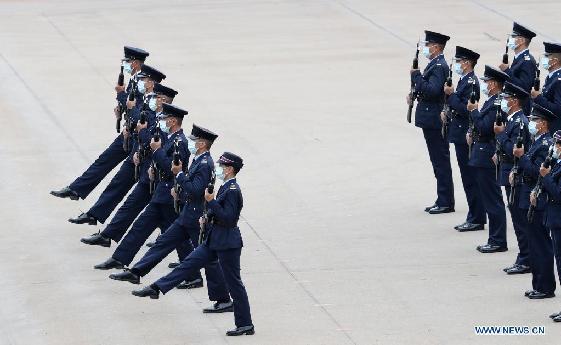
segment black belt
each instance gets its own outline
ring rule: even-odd
[[[500,155],[500,159],[501,163],[514,164],[514,159],[511,157],[503,153],[501,154]]]
[[[225,222],[212,218],[209,223],[215,225],[227,228],[232,228],[237,226],[237,224],[236,223],[232,224],[228,224]]]
[[[549,203],[556,205],[561,205],[561,200],[551,199],[549,199]]]
[[[531,187],[534,187],[536,185],[537,181],[537,179],[533,177],[525,175],[523,175],[523,182],[527,185]]]
[[[492,139],[477,139],[476,138],[475,143],[493,143],[494,140]]]

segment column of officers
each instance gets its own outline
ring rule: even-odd
[[[209,151],[219,135],[193,123],[190,134],[183,129],[188,111],[171,103],[179,92],[160,83],[167,77],[163,72],[144,63],[150,53],[142,49],[125,46],[118,82],[115,88],[117,104],[115,109],[117,137],[83,173],[65,188],[51,192],[53,196],[74,200],[85,199],[112,170],[121,164],[117,173],[90,209],[69,221],[75,224],[105,224],[111,214],[126,196],[125,201],[103,230],[81,240],[84,244],[108,247],[114,242],[119,245],[108,259],[93,268],[101,270],[119,269],[123,271],[109,275],[111,279],[136,284],[171,252],[175,250],[180,261],[169,264],[172,272],[141,289],[132,291],[134,296],[156,299],[175,288],[191,289],[204,287],[200,269],[205,268],[209,300],[214,302],[213,306],[203,309],[204,313],[234,312],[235,328],[227,332],[227,336],[250,335],[255,333],[246,290],[240,276],[240,257],[243,244],[238,222],[243,204],[242,192],[236,178],[244,164],[241,156],[225,151],[215,163]],[[133,260],[149,237],[158,227],[161,233],[154,243],[146,243],[150,248],[142,258],[132,265]],[[223,182],[215,194],[214,187],[216,177]],[[131,75],[125,87],[124,74]]]
[[[415,125],[422,129],[436,181],[437,197],[434,203],[424,209],[429,215],[455,212],[455,204],[449,144],[454,144],[456,157],[468,206],[465,222],[454,227],[459,232],[483,230],[488,219],[488,241],[475,248],[482,253],[507,252],[507,231],[506,208],[508,208],[518,246],[518,252],[511,266],[504,268],[505,274],[532,274],[531,288],[522,295],[530,299],[554,298],[556,286],[554,260],[557,266],[557,275],[561,278],[561,43],[543,42],[544,53],[537,62],[530,53],[529,46],[536,33],[526,27],[515,22],[507,40],[507,47],[501,63],[496,67],[485,65],[482,78],[476,77],[474,69],[481,55],[470,49],[457,45],[451,65],[445,60],[444,51],[450,37],[433,31],[425,31],[425,38],[417,49],[428,61],[423,71],[419,70],[417,57],[410,72],[412,89],[407,98],[410,109],[416,102]],[[550,315],[555,322],[561,322],[561,312]],[[541,88],[540,69],[547,74]],[[480,106],[480,95],[485,95],[485,100]],[[500,187],[504,187],[505,200]]]

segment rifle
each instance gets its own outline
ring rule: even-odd
[[[205,240],[206,236],[206,225],[208,221],[208,213],[207,202],[205,199],[204,205],[203,216],[203,221],[200,227],[200,232],[198,242],[200,245]],[[212,194],[214,191],[214,187],[216,176],[214,170],[212,172],[211,178],[207,187],[209,194]]]
[[[138,143],[138,147],[137,151],[139,160],[139,164],[135,165],[134,176],[134,181],[138,181],[140,177],[140,167],[142,163],[144,155],[145,155],[145,151],[141,141],[140,133],[137,134]],[[144,111],[142,111],[140,115],[140,122],[143,126],[146,122],[146,115]]]
[[[540,89],[540,70],[539,65],[540,64],[536,63],[536,73],[534,81],[533,88],[535,91],[539,91]]]
[[[500,103],[501,105],[501,99],[499,95],[495,100],[494,105],[495,105],[497,110],[496,113],[495,125],[500,126],[503,124]],[[500,179],[499,178],[500,166],[500,156],[502,149],[499,141],[495,139],[496,141],[496,146],[495,153],[497,161],[496,168],[496,180]]]
[[[120,133],[121,129],[121,123],[123,111],[123,108],[121,104],[119,103],[118,102],[118,107],[119,117],[117,118],[116,125],[116,129],[117,133]],[[120,86],[123,86],[124,84],[124,77],[123,70],[123,66],[121,63],[120,72],[118,78],[118,82],[116,83]]]
[[[471,119],[471,114],[468,113],[469,128],[468,130],[470,131],[472,139],[471,144],[468,145],[468,159],[472,158],[471,157],[472,152],[473,142],[475,138],[474,131],[474,125],[472,117]],[[476,102],[477,98],[475,90],[475,84],[476,86],[475,79],[472,85],[471,92],[469,100],[469,102],[473,104]]]
[[[125,120],[126,118],[125,126],[129,134],[128,138],[125,139],[123,143],[123,149],[127,152],[129,151],[130,145],[130,139],[136,123],[133,124],[132,118],[131,115],[131,111],[132,109],[127,108],[125,114]],[[132,85],[129,95],[128,100],[131,101],[135,101],[135,97],[136,83],[133,81],[131,81]]]
[[[415,99],[416,99],[415,84],[412,80],[411,82],[410,89],[409,97],[410,95],[410,103],[408,107],[407,118],[407,122],[411,124],[411,121],[413,106]],[[418,64],[419,46],[419,42],[417,42],[415,56],[412,63],[412,69],[417,69],[419,68]]]
[[[180,214],[181,210],[180,201],[180,187],[176,179],[175,178],[174,183],[174,191],[176,195],[176,197],[174,200],[174,207],[176,214]],[[179,142],[178,138],[175,138],[174,144],[173,163],[175,166],[179,165],[180,161],[179,146]]]
[[[507,66],[509,62],[509,58],[508,51],[509,51],[508,42],[509,38],[507,37],[506,45],[505,49],[505,53],[503,54],[502,61],[503,64],[507,64]]]
[[[448,117],[450,110],[449,106],[447,102],[449,97],[447,94],[445,97],[444,107],[442,111],[443,111],[446,116],[444,121],[442,125],[441,133],[444,140],[446,140],[448,135],[448,128],[449,124]],[[450,64],[448,77],[445,83],[446,86],[451,87],[452,85],[452,64]]]
[[[156,171],[156,167],[153,160],[152,159],[150,167],[152,168],[154,179],[151,179],[149,185],[149,190],[151,195],[153,194],[155,189]],[[159,142],[160,138],[160,132],[161,130],[159,126],[159,123],[157,123],[153,136],[153,138],[155,142]]]
[[[539,174],[536,185],[532,191],[535,195],[536,203],[537,204],[538,199],[542,192],[543,188],[543,177]],[[554,145],[551,145],[548,154],[543,164],[544,168],[549,168],[553,159]],[[535,211],[536,206],[530,203],[530,206],[527,215],[528,222],[531,224],[533,223]]]
[[[513,174],[513,182],[510,195],[509,202],[509,206],[513,206],[514,202],[514,198],[516,190],[516,185],[519,173],[519,158],[515,156],[514,157],[514,162],[513,167],[511,171]],[[520,127],[518,135],[516,141],[516,148],[521,148],[523,144],[523,128],[524,124],[521,119],[520,123]]]

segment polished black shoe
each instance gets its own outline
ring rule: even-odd
[[[553,319],[554,322],[561,322],[561,315],[559,315],[555,317]]]
[[[234,302],[231,301],[227,302],[217,302],[211,307],[203,309],[203,313],[216,313],[233,312],[233,303]]]
[[[523,265],[516,265],[505,272],[509,275],[520,274],[531,273],[531,271],[530,267]]]
[[[454,208],[450,207],[445,207],[435,206],[428,211],[429,214],[439,214],[455,212]]]
[[[120,262],[116,260],[111,257],[104,262],[100,264],[94,266],[95,269],[105,270],[114,269],[120,269],[124,268],[124,265]]]
[[[477,247],[477,250],[482,253],[489,253],[504,252],[508,250],[508,248],[489,244],[484,244],[486,245],[481,245]]]
[[[525,291],[524,295],[525,297],[529,297],[530,294],[537,292],[536,290],[529,290]]]
[[[140,297],[149,297],[152,299],[158,299],[159,297],[159,291],[156,290],[150,286],[147,286],[139,290],[136,290],[132,291],[132,295]]]
[[[459,225],[454,228],[460,232],[464,232],[473,231],[484,230],[484,225],[482,224],[475,224],[466,222],[466,223]]]
[[[79,195],[68,187],[65,187],[60,190],[56,191],[51,191],[50,194],[57,197],[62,198],[69,198],[72,200],[77,200],[79,199]]]
[[[538,292],[540,291],[535,291],[531,293],[530,293],[528,297],[530,299],[542,299],[551,298],[555,297],[555,294],[552,292],[548,293]]]
[[[67,219],[71,223],[78,224],[82,224],[97,225],[97,219],[91,216],[86,213],[83,213],[78,216],[79,217]]]
[[[146,242],[145,246],[150,248],[154,246],[155,244],[155,242]]]
[[[251,326],[237,327],[236,329],[228,331],[226,333],[227,336],[234,336],[247,335],[251,335],[255,334],[254,326],[253,325],[249,325]]]
[[[465,225],[467,222],[464,222],[464,223],[454,226],[454,229],[457,230],[461,227]]]
[[[549,318],[553,319],[557,317],[561,317],[561,312],[556,312],[558,313],[554,313],[548,316],[551,317]]]
[[[436,203],[432,205],[425,208],[424,210],[425,212],[429,212],[430,210],[431,209],[435,207],[437,207]]]
[[[80,241],[83,243],[90,245],[98,245],[104,247],[110,247],[111,245],[111,239],[108,238],[104,236],[103,236],[100,232],[92,234],[90,237],[82,238]]]
[[[200,288],[204,286],[203,279],[201,278],[196,279],[191,281],[187,281],[187,280],[183,282],[177,286],[177,289],[189,289]]]
[[[127,281],[133,284],[139,284],[140,282],[140,277],[132,272],[128,269],[125,269],[123,272],[110,274],[109,278],[114,280],[123,281]]]
[[[503,270],[505,273],[511,269],[516,267],[518,264],[514,263],[516,264],[514,264],[511,266],[504,268]],[[532,291],[534,290],[530,290],[528,291]]]
[[[168,264],[168,268],[173,269],[179,266],[181,264],[178,262],[172,262]]]

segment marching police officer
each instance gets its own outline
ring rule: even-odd
[[[135,179],[135,171],[134,156],[137,151],[133,148],[138,148],[138,137],[134,131],[137,123],[144,121],[148,126],[152,127],[156,122],[155,111],[151,110],[149,106],[150,100],[155,97],[153,90],[155,83],[159,83],[166,78],[165,74],[152,67],[144,64],[138,76],[137,88],[143,96],[143,102],[138,102],[138,99],[134,102],[142,104],[141,107],[134,106],[134,110],[128,113],[129,119],[124,131],[124,141],[132,139],[132,145],[125,143],[125,147],[129,150],[127,159],[124,161],[119,170],[105,189],[96,202],[88,211],[79,215],[78,217],[69,219],[69,223],[82,224],[87,223],[94,226],[98,221],[103,224],[133,186],[137,182]]]
[[[496,103],[504,84],[509,78],[507,74],[493,67],[486,65],[480,89],[488,98],[479,111],[477,103],[468,103],[467,107],[473,123],[473,129],[466,138],[467,142],[473,141],[472,153],[468,164],[473,167],[478,188],[486,213],[489,219],[489,235],[487,243],[501,247],[507,247],[506,232],[506,212],[501,189],[497,179],[495,165],[492,159],[495,152],[496,143],[494,131],[495,120],[498,112],[500,116],[500,108]]]
[[[124,134],[122,131],[110,145],[83,174],[68,186],[56,191],[51,191],[51,195],[62,198],[69,198],[72,200],[85,199],[91,192],[105,177],[112,170],[129,155],[127,151],[123,150]],[[122,86],[117,85],[115,89],[117,93],[117,100],[123,109],[134,106],[127,103],[127,97],[131,92],[135,92],[135,100],[143,95],[137,90],[136,85],[138,80],[137,75],[140,71],[143,64],[149,53],[139,48],[124,46],[124,58],[122,62],[125,72],[131,75],[126,91]]]
[[[455,201],[448,140],[441,135],[442,123],[439,117],[444,105],[444,93],[442,87],[450,70],[444,58],[443,52],[446,44],[450,37],[442,34],[426,30],[424,44],[422,48],[422,54],[430,61],[422,73],[417,69],[411,69],[411,80],[414,84],[418,102],[415,113],[415,126],[422,128],[437,184],[437,198],[433,205],[426,207],[425,211],[431,214],[454,212]],[[408,103],[413,102],[408,95]]]
[[[546,78],[541,92],[532,88],[531,95],[533,102],[549,110],[555,114],[557,118],[551,125],[550,132],[553,133],[561,128],[561,44],[547,42],[543,42],[545,50],[545,54],[541,58],[541,67],[549,73]]]
[[[557,130],[553,136],[554,141],[553,162],[553,166],[546,168],[542,165],[540,168],[540,174],[543,178],[543,185],[544,191],[547,195],[547,204],[544,216],[545,226],[550,230],[552,239],[554,257],[556,262],[558,276],[561,280],[561,130]],[[561,322],[561,312],[549,316],[556,322]]]
[[[165,118],[165,123],[161,129],[165,133],[158,142],[151,140],[150,145],[153,152],[152,158],[156,163],[156,169],[160,179],[155,191],[148,205],[136,220],[130,230],[117,247],[111,258],[93,268],[104,270],[123,267],[130,264],[141,246],[156,228],[167,229],[177,217],[174,207],[174,203],[169,191],[173,184],[173,177],[170,168],[174,153],[179,155],[183,161],[187,161],[190,155],[189,151],[185,145],[186,139],[181,127],[183,119],[188,112],[176,106],[164,103],[162,117]],[[179,253],[183,248],[177,248]]]
[[[151,181],[148,171],[149,167],[153,165],[149,144],[150,138],[156,136],[161,139],[162,133],[161,127],[166,129],[166,121],[163,117],[157,124],[148,129],[147,121],[144,125],[139,122],[136,129],[140,138],[139,142],[143,143],[144,148],[141,150],[136,150],[138,157],[138,152],[144,152],[144,157],[141,163],[138,158],[134,158],[135,164],[140,164],[139,172],[141,173],[139,181],[112,219],[103,231],[94,234],[89,237],[81,239],[81,242],[91,245],[98,245],[106,247],[110,247],[112,240],[118,243],[139,214],[149,203],[153,193],[150,187],[156,183]],[[155,83],[153,91],[156,96],[150,99],[149,104],[150,109],[157,112],[155,117],[159,119],[162,113],[163,103],[171,104],[178,92],[171,88]],[[136,147],[139,147],[138,142]]]
[[[519,86],[524,90],[529,93],[533,85],[536,75],[536,61],[529,51],[529,46],[532,39],[536,34],[527,28],[515,22],[514,21],[512,32],[510,35],[507,43],[509,48],[514,51],[514,58],[510,67],[506,64],[502,63],[499,67],[501,70],[508,74],[512,83]],[[530,109],[530,102],[526,102],[523,106],[524,113],[529,115]]]
[[[457,45],[453,67],[454,72],[460,76],[459,81],[455,92],[453,86],[444,85],[444,93],[448,96],[446,101],[448,105],[449,113],[442,116],[450,117],[448,141],[455,145],[456,156],[461,175],[462,182],[469,208],[466,220],[463,224],[455,226],[455,229],[459,231],[466,231],[483,230],[486,219],[485,211],[476,180],[475,169],[468,164],[470,156],[471,146],[467,144],[466,135],[471,123],[467,106],[468,103],[472,97],[474,102],[479,99],[479,84],[473,69],[481,55],[469,49]],[[442,118],[443,123],[447,122],[448,118]]]
[[[208,203],[208,220],[200,218],[201,226],[205,225],[208,232],[203,243],[199,246],[170,273],[143,289],[131,292],[133,295],[141,297],[159,298],[159,293],[167,293],[188,276],[199,270],[207,264],[218,259],[224,279],[218,282],[226,287],[233,300],[233,307],[236,329],[226,332],[227,336],[251,335],[255,332],[251,317],[247,293],[240,276],[240,259],[243,243],[240,231],[237,224],[243,204],[243,200],[241,190],[236,180],[236,176],[243,166],[242,158],[232,153],[224,152],[217,162],[216,174],[218,178],[224,181],[217,194],[216,198],[206,189],[205,198]],[[217,306],[203,310],[205,312],[215,312]]]
[[[552,140],[549,130],[549,123],[555,119],[555,114],[535,103],[532,107],[532,113],[528,127],[533,140],[529,149],[524,154],[524,148],[513,148],[513,155],[519,158],[520,173],[518,178],[522,180],[518,207],[528,216],[530,205],[530,195],[536,186],[540,167],[547,157]],[[543,225],[543,214],[546,202],[544,193],[536,201],[534,194],[532,202],[535,206],[533,219],[528,219],[528,237],[532,279],[532,290],[526,292],[525,296],[531,299],[540,299],[554,297],[555,285],[555,280],[553,264],[553,253],[551,239],[548,229]],[[514,179],[513,172],[509,178]]]

